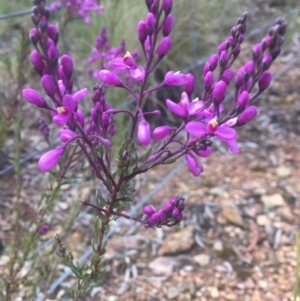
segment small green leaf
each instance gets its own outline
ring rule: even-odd
[[[169,159],[165,161],[164,160],[163,164],[171,164],[177,161],[175,160],[177,159]]]
[[[75,266],[70,266],[70,268],[75,275],[78,279],[82,279],[82,275],[81,274],[77,269]]]
[[[144,156],[142,160],[143,162],[148,160],[149,156],[150,157],[152,153],[152,148],[150,148]]]

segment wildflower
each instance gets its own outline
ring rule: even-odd
[[[136,80],[140,81],[144,79],[145,73],[144,68],[141,66],[137,66],[130,52],[126,52],[126,53],[123,58],[121,58],[119,57],[112,60],[111,63],[114,68],[122,70],[123,69],[129,69],[130,71],[131,76]]]
[[[138,128],[137,135],[139,142],[146,146],[149,145],[149,144],[151,140],[151,130],[150,125],[143,117],[138,124]]]
[[[59,126],[67,124],[73,113],[77,105],[72,96],[67,94],[63,98],[63,104],[61,107],[57,107],[56,109],[57,113],[54,113],[53,122],[55,122]]]
[[[63,154],[64,152],[64,148],[60,147],[57,148],[52,150],[51,150],[43,155],[39,160],[38,165],[39,169],[42,171],[48,171],[55,167],[58,164],[59,160]]]
[[[48,106],[45,100],[41,97],[39,93],[32,89],[23,89],[22,94],[23,96],[26,100],[28,102],[42,108],[48,108]]]

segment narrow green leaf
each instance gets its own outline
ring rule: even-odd
[[[152,153],[152,148],[150,148],[144,156],[142,160],[143,162],[148,160],[149,156],[150,157]]]
[[[177,159],[169,159],[165,161],[164,160],[163,164],[171,164],[177,161],[175,160]]]

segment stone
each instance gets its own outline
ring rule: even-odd
[[[162,256],[154,259],[154,260],[149,263],[149,267],[153,272],[155,274],[171,275],[173,273],[174,267],[178,265],[177,261],[175,260],[171,257]]]
[[[243,220],[241,216],[238,208],[234,203],[230,202],[224,202],[222,205],[222,213],[226,220],[229,222],[239,226],[243,226]]]
[[[218,240],[216,240],[213,245],[213,249],[218,252],[222,252],[224,248],[223,245],[222,241]]]
[[[278,166],[280,167],[276,168],[276,174],[277,176],[282,178],[290,176],[291,172],[291,169],[287,167],[283,166]]]
[[[258,215],[256,219],[256,221],[259,226],[263,226],[270,225],[271,222],[269,218],[265,215]]]
[[[261,199],[266,209],[269,210],[275,207],[279,206],[283,206],[285,203],[284,199],[283,199],[282,195],[277,193],[278,194],[267,195],[263,195]]]
[[[264,290],[266,290],[268,288],[268,284],[267,281],[263,280],[259,280],[258,282],[258,286]]]
[[[167,299],[170,300],[177,298],[179,294],[178,288],[174,286],[172,286],[168,288],[167,291]]]
[[[183,229],[178,232],[170,234],[167,236],[159,250],[159,255],[173,255],[189,251],[193,246],[194,244],[193,234],[194,228],[191,226],[187,226],[187,227]]]
[[[294,220],[294,216],[290,207],[286,206],[285,205],[282,209],[281,207],[279,213],[281,217],[285,220],[289,222],[293,222]]]
[[[196,262],[201,266],[205,266],[209,265],[210,261],[210,256],[206,254],[199,254],[193,257],[193,258],[195,262]]]
[[[216,298],[220,297],[219,296],[219,293],[218,288],[215,287],[211,287],[210,289],[210,293],[211,297]]]

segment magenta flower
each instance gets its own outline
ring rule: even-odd
[[[59,160],[63,154],[64,153],[64,149],[60,147],[57,148],[52,150],[46,153],[39,159],[38,166],[41,171],[48,171],[55,167],[58,164]]]
[[[169,136],[170,131],[170,127],[168,126],[162,126],[155,128],[152,135],[153,139],[157,140],[161,140],[165,138],[168,134]]]
[[[63,142],[67,142],[77,136],[77,134],[71,130],[69,129],[61,129],[60,132],[60,140]]]
[[[221,80],[215,84],[215,85],[213,89],[212,95],[215,102],[216,101],[218,103],[222,102],[224,98],[224,96],[226,92],[227,86],[225,82]]]
[[[120,78],[112,72],[108,70],[102,70],[99,72],[99,76],[102,82],[108,85],[119,87],[122,87],[123,85],[123,84]]]
[[[185,75],[179,71],[178,72],[170,71],[165,75],[164,84],[166,86],[178,86],[185,85],[186,83],[186,75]]]
[[[201,163],[197,161],[195,157],[190,153],[187,153],[186,155],[186,159],[188,166],[189,169],[194,176],[199,176],[203,171],[203,167]]]
[[[260,77],[258,84],[259,86],[260,91],[264,91],[270,84],[272,80],[272,75],[269,71],[265,71]]]
[[[203,101],[199,100],[197,98],[190,102],[188,97],[186,93],[184,91],[181,96],[183,97],[181,99],[177,104],[172,101],[168,99],[166,101],[166,105],[169,110],[170,111],[175,114],[183,118],[185,118],[191,115],[193,115],[197,114],[203,110],[204,105]]]
[[[242,125],[251,121],[255,118],[258,113],[258,111],[256,107],[254,106],[249,106],[244,110],[238,118],[237,121],[237,125]]]
[[[27,100],[26,101],[39,107],[43,108],[47,108],[48,106],[45,100],[41,97],[39,93],[32,89],[24,89],[22,92],[23,97]]]
[[[123,58],[119,57],[116,58],[111,61],[112,66],[115,68],[120,70],[125,69],[129,69],[130,71],[131,76],[136,80],[140,81],[144,79],[145,75],[145,72],[143,67],[141,66],[137,66],[133,59],[132,54],[131,56],[130,52],[126,52],[126,53]]]
[[[139,142],[146,146],[151,142],[151,128],[149,123],[144,119],[143,119],[139,122],[138,127],[137,135]]]
[[[79,102],[81,100],[88,94],[88,89],[86,88],[84,88],[76,92],[72,95],[72,97],[75,102]]]
[[[157,53],[160,58],[164,57],[169,51],[172,45],[172,41],[170,37],[166,36],[162,38],[159,45],[157,49]]]
[[[57,114],[54,115],[53,120],[57,125],[61,126],[67,124],[67,123],[71,117],[77,105],[76,100],[75,102],[72,96],[67,94],[63,98],[63,106],[59,107],[57,107]]]
[[[207,135],[213,135],[224,141],[228,141],[234,139],[236,136],[236,131],[233,129],[229,127],[225,126],[220,126],[219,128],[217,120],[214,118],[208,123],[207,127],[202,123],[194,121],[188,123],[185,128],[187,132],[193,136],[200,138],[201,138]]]
[[[38,230],[40,234],[44,234],[49,230],[49,226],[46,224],[44,224],[40,226]]]

